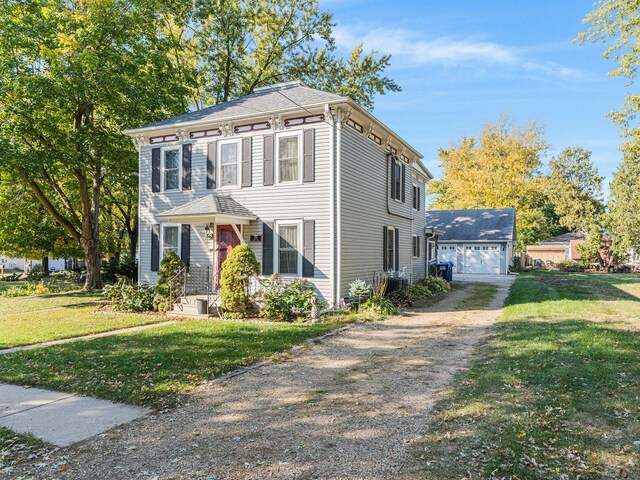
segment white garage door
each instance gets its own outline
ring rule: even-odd
[[[496,244],[490,244],[488,245],[465,245],[464,248],[464,273],[489,274],[500,274],[500,246]]]
[[[438,245],[438,262],[450,261],[454,263],[454,266],[457,262],[457,245]]]

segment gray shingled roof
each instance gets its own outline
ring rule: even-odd
[[[573,240],[585,240],[585,235],[580,233],[574,232],[570,232],[568,233],[562,234],[545,240],[539,243],[544,244],[569,244]]]
[[[225,195],[212,194],[207,196],[190,202],[183,205],[164,212],[157,216],[164,217],[187,215],[191,216],[200,215],[220,214],[252,218],[258,217],[245,207],[229,196]]]
[[[480,209],[458,210],[435,210],[427,211],[426,220],[426,227],[441,230],[446,233],[438,238],[442,241],[515,241],[515,211],[512,207],[502,209]]]
[[[215,121],[238,116],[268,114],[298,106],[307,107],[327,102],[339,100],[346,100],[346,98],[330,93],[317,90],[309,87],[300,81],[293,81],[255,89],[254,93],[233,100],[200,110],[186,113],[182,115],[146,125],[134,130],[140,130],[157,127],[165,127],[196,122]]]

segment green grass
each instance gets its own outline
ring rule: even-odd
[[[480,309],[488,307],[495,295],[498,289],[497,286],[490,284],[476,282],[478,283],[457,284],[453,284],[453,288],[455,289],[463,287],[467,289],[467,294],[454,306],[458,310],[471,310]]]
[[[51,448],[50,446],[41,440],[31,435],[19,434],[6,428],[0,427],[0,472],[4,467],[8,467],[23,462]]]
[[[84,335],[167,320],[164,316],[105,313],[97,312],[98,302],[101,298],[97,293],[72,292],[68,293],[52,294],[35,297],[20,297],[12,298],[0,297],[0,349]]]
[[[8,281],[1,281],[0,279],[0,292],[1,292],[8,289],[12,287],[16,287],[23,286],[27,285],[29,283],[25,280],[13,281],[10,282]]]
[[[423,478],[503,478],[516,479],[561,478],[571,479],[620,478],[640,478],[640,317],[640,276],[555,273],[520,274],[513,287],[495,333],[481,349],[470,370],[459,376],[452,389],[436,407],[436,419],[430,435],[425,438],[417,455],[422,463]]]
[[[112,400],[160,408],[175,405],[179,398],[178,394],[196,385],[242,366],[253,363],[269,355],[285,350],[307,338],[321,334],[344,325],[342,321],[329,321],[316,324],[231,322],[192,320],[135,333],[125,334],[0,356],[0,382],[21,384],[89,395]]]

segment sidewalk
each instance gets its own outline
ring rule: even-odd
[[[14,385],[0,384],[0,427],[6,427],[19,433],[31,433],[47,442],[57,446],[66,446],[106,431],[118,425],[130,422],[151,412],[151,410],[97,399],[33,388],[27,388]]]

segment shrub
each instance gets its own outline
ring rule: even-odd
[[[578,262],[570,260],[564,260],[557,263],[556,266],[560,271],[567,272],[582,272],[585,268]]]
[[[372,312],[384,316],[395,315],[399,312],[390,300],[381,297],[375,296],[366,300],[359,305],[359,311],[364,312]]]
[[[153,310],[155,298],[155,289],[151,286],[145,283],[139,284],[135,284],[131,281],[121,276],[113,285],[106,285],[103,290],[103,296],[110,301],[114,309],[118,311],[129,312],[145,312]]]
[[[182,288],[185,279],[182,276],[176,277],[179,272],[184,269],[184,264],[180,258],[176,253],[172,252],[164,256],[160,265],[159,274],[155,289],[156,293],[160,299],[168,299],[169,297],[170,290],[176,291]]]
[[[417,284],[427,287],[431,292],[436,293],[441,292],[439,293],[449,292],[451,289],[451,285],[445,280],[441,277],[435,276],[430,276],[419,280],[421,281]]]
[[[433,296],[433,292],[427,287],[419,283],[410,287],[409,292],[412,297],[416,300],[421,300]]]
[[[231,312],[235,312],[243,315],[252,309],[252,303],[249,290],[251,278],[257,276],[260,270],[260,266],[254,253],[247,244],[237,246],[231,251],[224,262],[222,267],[220,284],[221,304],[223,310]]]
[[[414,299],[410,293],[406,290],[395,290],[387,295],[387,299],[396,307],[411,307],[414,303]]]
[[[103,263],[102,268],[103,278],[105,282],[111,283],[116,282],[118,278],[123,276],[135,282],[137,279],[137,265],[135,259],[127,257],[121,257],[120,259],[114,258],[109,259],[109,261]]]
[[[360,299],[369,297],[371,294],[371,285],[361,279],[357,279],[349,284],[350,289],[349,292],[350,296],[359,298]]]
[[[314,286],[313,284],[304,279],[297,279],[287,284],[282,281],[277,273],[271,278],[261,280],[263,304],[260,313],[262,317],[276,320],[289,321],[299,317],[311,317],[313,301],[317,298]]]

